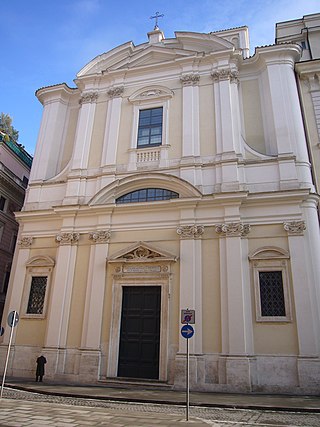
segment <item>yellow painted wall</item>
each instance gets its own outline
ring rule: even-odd
[[[107,102],[105,101],[103,102],[98,102],[96,108],[93,129],[89,157],[89,167],[94,168],[98,168],[101,164],[101,160],[103,149],[104,135],[106,126],[107,106]]]
[[[242,81],[240,86],[242,95],[243,107],[243,111],[245,131],[245,140],[248,145],[255,150],[261,153],[266,153],[261,107],[261,103],[259,87],[259,82],[256,78],[255,80]]]
[[[289,267],[289,290],[291,298],[291,304],[293,319],[291,322],[256,322],[256,312],[253,275],[250,270],[253,320],[254,352],[261,355],[266,354],[280,354],[284,355],[293,354],[298,354],[298,343],[296,323],[294,309],[294,302],[291,273]],[[267,246],[271,246],[283,249],[288,251],[288,243],[286,233],[283,228],[282,224],[277,224],[258,227],[253,227],[248,240],[249,246],[249,253],[259,248]]]
[[[117,164],[128,164],[129,158],[129,149],[130,149],[133,121],[133,105],[125,97],[122,101],[121,109],[121,113],[119,134],[117,154]]]
[[[75,140],[75,136],[77,124],[78,119],[79,109],[78,107],[74,108],[71,108],[70,111],[69,121],[67,130],[66,139],[65,143],[63,147],[63,153],[61,163],[60,170],[63,170],[71,158],[72,153]]]
[[[45,342],[45,338],[47,323],[46,319],[28,319],[20,318],[20,319],[16,327],[16,333],[15,344],[19,345],[38,346],[43,347]]]
[[[202,156],[212,156],[216,154],[215,129],[215,117],[214,102],[213,87],[212,81],[200,87],[200,138],[201,148],[200,152]]]
[[[83,321],[83,317],[87,284],[89,259],[90,255],[90,249],[91,245],[88,244],[78,247],[73,285],[71,304],[68,333],[67,338],[67,347],[80,347]]]
[[[216,353],[221,351],[221,309],[220,280],[220,276],[219,272],[220,268],[219,263],[219,239],[208,239],[202,238],[202,267],[203,265],[202,278],[203,287],[202,290],[202,300],[203,308],[202,319],[198,319],[198,321],[202,321],[203,333],[203,353]],[[214,231],[209,228],[205,230],[207,234]]]

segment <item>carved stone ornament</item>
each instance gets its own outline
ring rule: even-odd
[[[204,232],[204,226],[202,225],[187,225],[185,226],[179,226],[176,231],[178,235],[179,235],[181,239],[195,238],[200,238]]]
[[[249,224],[237,223],[229,223],[227,224],[220,224],[216,225],[215,229],[217,234],[228,236],[245,236],[250,233],[251,227]]]
[[[230,80],[231,83],[237,83],[239,82],[238,75],[239,77],[239,72],[235,70],[226,69],[222,69],[220,70],[216,70],[211,73],[211,76],[215,82],[217,82],[225,80]]]
[[[293,221],[289,222],[284,222],[283,225],[286,232],[287,230],[288,234],[297,235],[302,235],[303,233],[306,229],[306,225],[304,221]]]
[[[82,94],[80,99],[79,102],[80,105],[86,103],[91,103],[97,100],[98,98],[98,93],[96,92],[92,92],[88,93]]]
[[[164,92],[158,89],[154,89],[156,90],[148,90],[141,93],[140,96],[142,98],[149,98],[160,97],[160,96],[165,94]]]
[[[32,245],[33,237],[29,236],[24,236],[26,237],[22,237],[19,241],[18,239],[18,245],[22,247],[23,248],[27,248],[31,246]]]
[[[106,243],[110,238],[111,234],[110,230],[97,230],[99,231],[91,232],[89,234],[89,239],[94,241],[94,243]]]
[[[160,254],[150,250],[150,249],[141,246],[124,255],[123,256],[124,259],[137,260],[142,261],[140,260],[149,259],[161,258]]]
[[[108,94],[109,98],[114,98],[119,97],[123,94],[124,90],[124,88],[123,86],[120,86],[116,87],[111,87],[107,92],[107,96]]]
[[[56,242],[61,244],[62,245],[68,245],[76,243],[79,241],[79,237],[80,237],[79,233],[61,233],[56,236]]]
[[[190,73],[188,74],[182,75],[180,78],[180,80],[183,86],[188,86],[195,85],[199,84],[200,78],[200,74]]]

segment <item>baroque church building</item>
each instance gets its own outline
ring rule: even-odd
[[[138,46],[128,42],[96,57],[81,69],[75,80],[75,89],[62,84],[39,89],[36,94],[43,107],[43,116],[24,207],[16,216],[20,227],[5,311],[18,310],[20,321],[15,329],[14,346],[7,375],[33,378],[36,357],[42,352],[47,358],[46,373],[51,380],[81,383],[144,382],[180,389],[185,386],[186,340],[181,334],[181,310],[195,310],[194,336],[189,340],[191,389],[200,391],[245,392],[249,391],[318,393],[320,382],[320,287],[318,199],[313,182],[294,68],[304,49],[295,41],[256,48],[254,55],[249,57],[248,27],[243,27],[210,33],[177,32],[168,40],[157,26],[148,35],[148,41]],[[0,360],[5,360],[10,331],[7,326],[0,350]]]

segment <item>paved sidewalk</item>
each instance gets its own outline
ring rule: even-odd
[[[119,401],[125,401],[147,403],[155,403],[185,405],[186,399],[185,392],[175,391],[170,389],[150,388],[152,387],[144,388],[140,385],[133,387],[98,385],[85,385],[59,384],[47,381],[40,383],[26,379],[7,378],[5,385],[9,387],[45,394],[56,396],[77,397],[106,400]],[[286,395],[246,394],[209,393],[199,392],[190,392],[190,406],[204,406],[224,408],[259,409],[267,409],[281,411],[312,412],[320,413],[320,396]]]

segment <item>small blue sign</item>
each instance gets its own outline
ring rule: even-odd
[[[19,316],[17,311],[11,311],[8,316],[8,325],[11,327],[15,327],[19,320]]]
[[[181,334],[184,338],[189,339],[194,335],[194,330],[192,326],[190,325],[184,325],[181,329]]]

